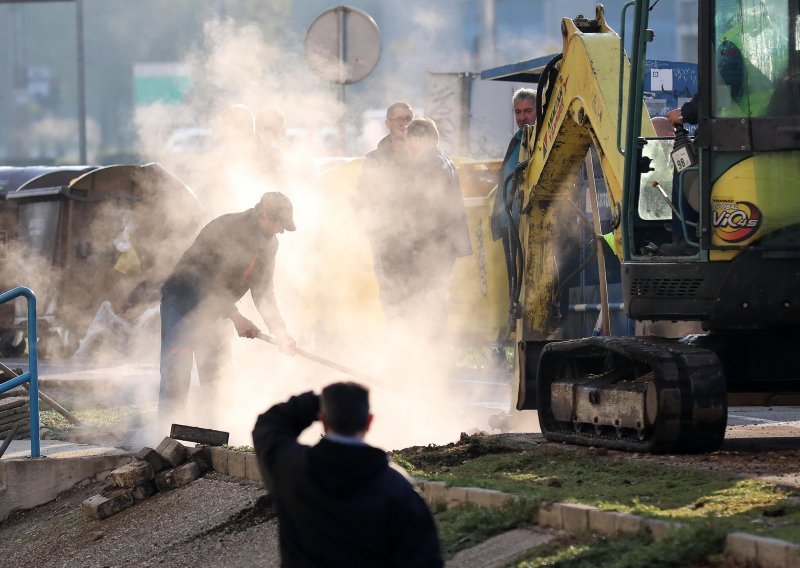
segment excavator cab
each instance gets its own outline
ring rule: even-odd
[[[800,112],[797,30],[798,2],[794,0],[720,0],[699,3],[699,69],[698,124],[695,138],[676,160],[664,160],[664,142],[631,138],[625,169],[629,175],[627,207],[628,230],[624,237],[629,314],[636,319],[698,320],[705,329],[713,331],[795,329],[800,321],[800,305],[797,301],[796,262],[783,258],[800,254],[800,196],[794,189],[800,175]],[[628,111],[633,117],[641,100],[638,84],[632,84]],[[654,231],[654,223],[669,221],[671,231]],[[668,239],[683,246],[662,246]]]

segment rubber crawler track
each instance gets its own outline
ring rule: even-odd
[[[637,452],[670,453],[696,453],[712,451],[718,448],[723,441],[727,418],[727,399],[725,377],[718,356],[712,351],[659,338],[607,337],[593,337],[547,344],[542,353],[537,376],[537,398],[539,402],[539,418],[542,432],[549,440],[584,445],[590,445]],[[654,374],[658,405],[656,423],[640,432],[623,430],[619,433],[610,428],[596,433],[595,428],[583,428],[577,432],[573,423],[556,421],[550,407],[552,381],[568,378],[556,376],[566,363],[573,368],[611,370],[612,362],[624,362],[626,367],[650,368]],[[612,370],[624,372],[622,368]]]

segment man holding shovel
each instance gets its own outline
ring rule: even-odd
[[[273,276],[278,243],[277,234],[296,229],[292,216],[293,209],[290,200],[282,193],[270,192],[264,194],[255,207],[240,213],[227,214],[208,222],[184,254],[162,287],[161,314],[161,378],[159,396],[159,420],[163,425],[185,414],[194,355],[203,392],[202,400],[205,408],[199,409],[199,415],[213,419],[213,411],[222,378],[229,373],[231,364],[230,333],[224,319],[230,319],[240,337],[254,338],[259,336],[260,330],[257,325],[240,314],[235,304],[249,290],[258,309],[282,353],[294,354],[295,342],[288,334],[277,305],[273,287]]]

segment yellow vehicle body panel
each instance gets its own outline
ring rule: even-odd
[[[796,223],[796,219],[800,216],[800,196],[795,192],[781,191],[776,193],[775,188],[792,188],[800,186],[800,181],[796,164],[800,161],[800,152],[787,152],[755,155],[739,162],[724,172],[714,184],[711,196],[711,211],[713,228],[712,244],[718,246],[731,246],[744,247],[769,234]],[[736,249],[710,252],[710,260],[728,260],[739,254]]]
[[[383,331],[387,323],[380,304],[378,283],[374,272],[372,252],[368,238],[360,228],[360,223],[355,207],[356,191],[364,159],[358,158],[339,162],[323,169],[319,186],[323,192],[325,214],[319,217],[322,226],[315,228],[314,251],[309,254],[308,268],[313,274],[309,284],[301,291],[295,309],[298,328],[313,329],[322,334],[354,339]],[[451,336],[459,341],[478,344],[494,342],[507,325],[508,301],[506,271],[501,240],[492,241],[490,222],[500,161],[480,162],[456,158],[470,235],[473,254],[457,260],[452,271],[448,297],[448,325]]]

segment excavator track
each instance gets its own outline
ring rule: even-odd
[[[584,339],[552,342],[543,349],[537,375],[537,396],[541,429],[548,440],[638,452],[667,453],[698,453],[716,450],[723,440],[727,421],[727,403],[725,375],[717,355],[712,351],[666,339],[634,337],[593,337]]]

